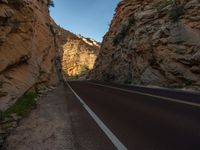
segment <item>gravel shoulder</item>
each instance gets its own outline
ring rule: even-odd
[[[27,118],[23,119],[20,123],[19,127],[17,127],[11,135],[7,138],[6,145],[6,150],[67,150],[74,149],[74,142],[71,128],[70,119],[68,112],[67,113],[66,94],[63,85],[59,85],[55,90],[40,98],[38,104],[37,109],[33,110]]]
[[[37,108],[32,111],[28,117],[21,120],[19,125],[12,133],[7,139],[5,146],[7,150],[72,150],[111,150],[115,149],[113,145],[82,106],[80,102],[76,98],[70,89],[64,84],[60,84],[56,89],[48,93],[40,98],[38,102]]]

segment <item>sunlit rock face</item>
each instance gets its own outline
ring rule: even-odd
[[[160,0],[122,0],[116,9],[115,15],[111,23],[109,31],[105,36],[102,45],[99,56],[95,64],[94,70],[92,74],[92,78],[95,79],[113,82],[133,84],[152,85],[156,85],[170,87],[182,87],[195,88],[199,89],[200,85],[200,0],[170,0],[166,1]]]
[[[65,77],[69,79],[70,78],[75,78],[73,77],[80,78],[84,78],[86,77],[89,70],[93,69],[94,64],[100,49],[100,44],[94,40],[78,35],[76,35],[68,31],[64,31],[64,29],[61,33],[62,36],[65,43],[63,46],[63,53],[62,66]]]
[[[51,19],[48,11],[47,0],[0,0],[0,110],[4,110],[12,104],[21,96],[28,90],[34,87],[43,87],[56,84],[58,81],[56,73],[55,64],[60,62],[56,61],[56,57],[60,58],[59,57],[57,41],[57,28],[55,24]]]

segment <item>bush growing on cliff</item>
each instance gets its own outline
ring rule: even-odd
[[[80,70],[80,74],[84,74],[84,73],[89,71],[89,67],[87,65],[83,65]]]
[[[179,3],[175,3],[172,7],[172,8],[169,14],[169,18],[174,22],[178,21],[180,17],[184,14],[184,7],[183,6],[178,4]]]
[[[4,117],[4,115],[3,111],[0,110],[0,121],[3,121]],[[0,148],[1,148],[1,147],[0,146]]]
[[[187,86],[191,86],[193,83],[193,81],[189,80],[184,80],[185,85]]]
[[[3,86],[3,82],[4,81],[0,80],[0,88],[4,87]]]
[[[48,4],[47,2],[48,7],[55,7],[54,1],[52,0],[48,0]]]
[[[8,3],[13,4],[21,3],[23,1],[21,0],[8,0]]]
[[[132,74],[133,73],[129,72],[124,81],[124,84],[131,84],[132,82]]]
[[[115,80],[115,75],[114,74],[104,73],[102,75],[102,80],[106,82],[110,82]]]
[[[167,13],[168,13],[170,21],[171,19],[172,21],[173,22],[177,22],[179,20],[180,16],[182,16],[184,13],[184,7],[181,5],[180,0],[166,0],[160,4],[157,9],[159,10],[157,11],[161,13],[164,9],[166,12]],[[169,8],[167,7],[170,6]]]
[[[150,58],[149,57],[148,61],[151,66],[153,66],[157,64],[156,58],[154,57]]]
[[[161,2],[160,2],[158,7],[157,8],[159,12],[161,11],[168,6],[170,6],[174,5],[175,1],[176,0],[165,0]]]
[[[9,22],[12,24],[12,28],[10,32],[11,33],[17,33],[21,24],[22,23],[18,20],[16,19]]]
[[[38,79],[40,79],[46,72],[43,70],[42,69],[39,65],[39,69],[38,73],[39,71]]]
[[[132,25],[135,23],[135,19],[132,15],[128,20],[128,22],[123,24],[122,25],[120,30],[118,34],[117,34],[113,40],[113,44],[116,45],[122,40],[124,39]]]
[[[116,36],[113,41],[114,45],[117,45],[123,38],[124,40],[124,38],[126,35],[129,29],[128,25],[124,24],[123,24],[120,31]]]

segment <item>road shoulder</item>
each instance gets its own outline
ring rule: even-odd
[[[85,110],[73,94],[71,90],[65,85],[61,84],[54,91],[47,93],[47,95],[43,96],[39,99],[37,108],[32,111],[28,117],[21,120],[19,125],[7,139],[6,142],[6,149],[9,150],[46,150],[50,149],[55,150],[71,150],[69,149],[78,150],[98,150],[102,149],[106,150],[110,150],[114,149],[114,147]]]

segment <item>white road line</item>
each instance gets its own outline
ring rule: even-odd
[[[95,121],[98,125],[103,131],[111,141],[118,150],[128,150],[124,145],[110,130],[101,120],[87,105],[78,95],[72,88],[69,84],[70,83],[66,82],[68,86],[77,98],[83,105],[83,106]]]
[[[131,93],[143,95],[156,98],[161,99],[168,101],[179,103],[193,106],[198,107],[200,107],[200,104],[192,102],[182,100],[171,98],[160,96],[147,93],[139,92],[140,91],[135,91],[124,89],[119,88],[111,86],[99,84],[90,82],[87,82],[87,83],[95,85],[104,87],[113,89],[122,91]]]

